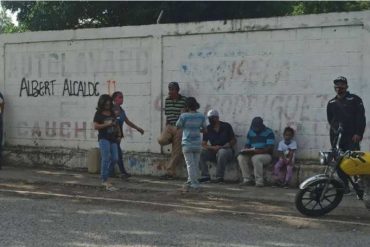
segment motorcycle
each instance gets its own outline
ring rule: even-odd
[[[339,205],[343,198],[345,187],[343,182],[336,176],[337,170],[341,170],[346,175],[356,194],[358,199],[364,201],[366,208],[370,210],[370,152],[350,151],[343,151],[338,147],[341,139],[343,130],[341,126],[340,126],[337,131],[335,142],[331,150],[327,152],[320,152],[320,164],[326,166],[324,173],[313,176],[307,179],[300,184],[299,189],[295,197],[295,205],[298,211],[303,214],[309,216],[316,217],[324,215],[335,209]],[[356,182],[351,176],[360,177]]]

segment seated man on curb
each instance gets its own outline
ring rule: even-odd
[[[254,185],[254,184],[258,187],[264,187],[263,166],[271,163],[274,144],[275,142],[275,137],[273,131],[269,128],[264,125],[262,117],[255,117],[252,121],[250,129],[247,134],[247,140],[245,145],[245,149],[242,149],[237,159],[242,173],[243,180],[241,185]]]
[[[203,182],[210,181],[210,177],[208,168],[207,161],[211,161],[216,162],[216,178],[211,182],[217,182],[215,183],[223,182],[226,164],[232,160],[234,156],[234,152],[233,147],[236,143],[234,132],[230,124],[219,120],[219,114],[216,110],[212,110],[208,111],[207,115],[210,124],[207,127],[207,133],[203,135],[202,149],[201,154],[200,161],[201,177],[198,181]]]

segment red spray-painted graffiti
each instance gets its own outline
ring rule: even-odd
[[[116,81],[114,80],[107,80],[107,90],[109,95],[112,95],[116,90]]]

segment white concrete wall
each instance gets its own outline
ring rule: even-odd
[[[181,93],[187,96],[195,96],[201,104],[200,111],[204,112],[213,107],[221,112],[221,119],[231,123],[238,137],[238,146],[242,146],[252,118],[258,115],[264,118],[267,126],[271,127],[280,139],[283,128],[288,125],[296,129],[300,158],[316,158],[318,149],[329,148],[328,127],[326,121],[326,103],[334,94],[332,80],[339,75],[347,76],[349,83],[350,91],[364,98],[365,108],[370,109],[370,102],[366,97],[370,92],[369,82],[370,72],[368,68],[370,61],[370,11],[276,18],[144,26],[26,33],[0,36],[0,87],[6,100],[6,144],[77,149],[88,149],[97,145],[96,133],[92,128],[92,120],[99,95],[121,89],[125,96],[124,107],[130,119],[146,130],[144,137],[130,128],[125,128],[124,149],[128,151],[159,153],[161,150],[155,139],[160,133],[164,117],[162,107],[163,100],[167,94],[167,83],[174,80],[180,81]],[[90,93],[83,88],[76,97],[65,83],[65,79],[75,81],[76,91],[85,82],[90,84]],[[50,85],[34,95],[27,83],[32,81]],[[363,143],[363,149],[370,150],[369,123]]]
[[[19,144],[25,145],[58,146],[88,148],[96,145],[96,134],[92,127],[92,119],[99,95],[106,93],[111,93],[115,90],[122,90],[125,95],[126,107],[130,118],[135,119],[147,130],[150,126],[151,100],[152,90],[151,79],[152,49],[152,38],[133,38],[129,39],[108,39],[65,41],[5,44],[5,94],[7,105],[7,135],[6,142],[12,145]],[[132,145],[132,151],[150,150],[150,132],[143,138],[126,131],[126,139],[133,144],[140,143],[140,145]]]

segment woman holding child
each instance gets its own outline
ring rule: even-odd
[[[111,166],[114,166],[118,159],[117,139],[122,137],[122,133],[121,132],[113,110],[113,100],[108,94],[104,94],[100,96],[94,117],[94,127],[98,132],[98,139],[100,151],[101,159],[101,177],[102,185],[109,191],[113,191],[117,190],[112,184],[108,182],[109,174],[110,169],[111,171]]]

